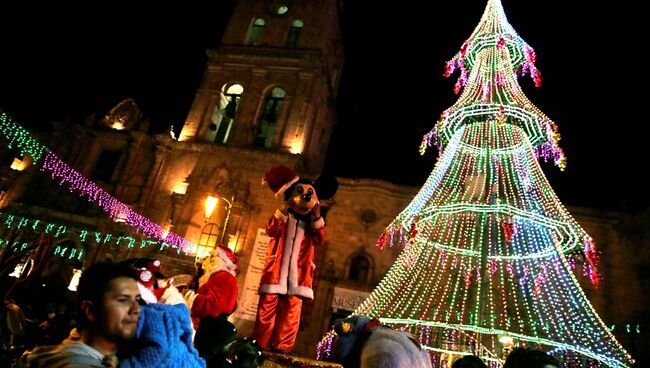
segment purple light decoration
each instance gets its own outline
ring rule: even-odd
[[[52,179],[60,178],[59,184],[63,186],[67,184],[69,191],[78,193],[81,196],[86,196],[89,201],[96,204],[112,218],[118,216],[125,217],[127,224],[134,227],[145,235],[165,242],[186,252],[193,247],[193,243],[186,239],[167,231],[162,227],[149,219],[135,212],[128,206],[109,194],[96,184],[85,177],[67,164],[55,154],[49,151],[43,161],[40,170],[51,174]]]
[[[317,345],[316,354],[316,360],[323,360],[328,359],[333,357],[333,350],[332,352],[334,340],[337,336],[336,332],[334,330],[330,330],[324,337]]]

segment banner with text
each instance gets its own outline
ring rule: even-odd
[[[242,290],[241,290],[237,308],[233,317],[244,320],[255,321],[259,297],[258,293],[259,283],[267,252],[267,248],[271,238],[266,233],[264,228],[259,228],[257,233],[253,250],[251,255]]]
[[[332,301],[332,308],[336,310],[354,311],[371,293],[355,290],[336,287],[334,289],[334,295]]]

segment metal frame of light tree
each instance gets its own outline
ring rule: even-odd
[[[404,246],[403,251],[377,287],[353,314],[377,316],[382,322],[414,334],[431,353],[435,367],[448,357],[473,353],[481,356],[494,367],[502,364],[500,336],[509,336],[517,344],[539,346],[564,360],[564,366],[597,366],[626,367],[634,361],[617,341],[591,306],[572,271],[581,260],[584,275],[597,286],[601,278],[596,269],[599,256],[593,241],[563,206],[543,174],[537,159],[551,160],[563,170],[567,162],[560,147],[556,125],[528,100],[518,85],[517,74],[530,74],[538,87],[542,77],[535,65],[535,52],[519,36],[509,24],[499,0],[489,0],[481,21],[459,52],[446,66],[446,76],[458,68],[461,72],[454,92],[463,90],[457,102],[443,113],[432,131],[424,136],[420,152],[435,144],[441,154],[431,175],[415,198],[378,239],[378,246]],[[331,332],[320,342],[319,351],[326,356],[333,336]]]

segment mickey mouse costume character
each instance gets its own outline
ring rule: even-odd
[[[260,282],[258,310],[252,337],[264,349],[276,351],[288,352],[293,349],[299,325],[303,299],[310,300],[314,298],[312,287],[315,268],[314,259],[314,247],[323,244],[326,238],[325,222],[321,216],[319,199],[328,199],[334,195],[339,185],[333,176],[321,176],[313,182],[300,177],[291,169],[282,165],[274,167],[266,173],[264,179],[277,198],[284,196],[285,208],[276,210],[266,226],[266,234],[271,237]]]

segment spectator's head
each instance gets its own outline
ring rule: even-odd
[[[94,263],[81,276],[77,290],[77,304],[79,319],[78,330],[87,336],[91,335],[94,340],[98,338],[115,344],[132,339],[135,335],[140,312],[139,300],[140,294],[133,269],[125,265],[106,263]]]
[[[540,350],[520,347],[513,350],[508,356],[502,368],[560,368],[561,366],[559,362],[553,357]]]
[[[451,368],[488,368],[485,364],[479,357],[471,355],[467,355],[457,360],[452,364]]]

